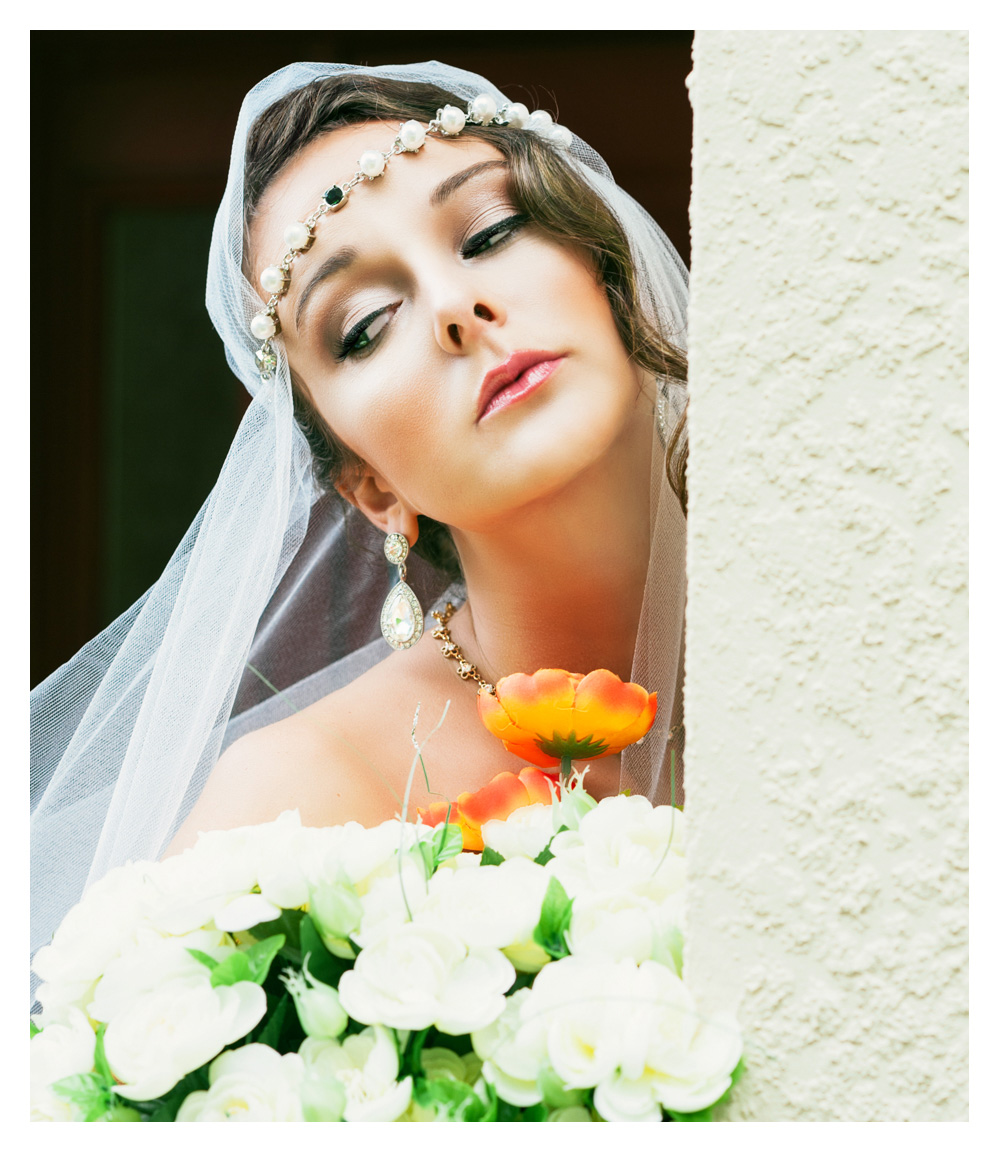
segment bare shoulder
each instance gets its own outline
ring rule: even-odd
[[[396,674],[372,675],[391,661],[387,659],[347,686],[287,718],[251,732],[232,743],[220,757],[199,798],[165,855],[173,855],[196,843],[198,832],[268,822],[288,809],[298,809],[304,825],[322,826],[356,820],[368,826],[389,818],[401,808],[397,787],[386,777],[371,754],[370,733],[378,718],[371,702],[387,691]]]

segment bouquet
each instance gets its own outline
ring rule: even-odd
[[[41,1011],[31,1022],[31,1112],[35,1120],[134,1121],[619,1121],[706,1120],[740,1067],[741,1037],[734,1018],[700,1014],[683,976],[684,814],[638,796],[589,797],[579,771],[567,772],[565,746],[537,754],[563,764],[561,784],[535,766],[501,774],[480,791],[429,807],[415,823],[394,819],[369,829],[355,823],[323,828],[304,827],[293,810],[269,824],[201,834],[196,846],[173,858],[118,867],[92,886],[34,960]]]

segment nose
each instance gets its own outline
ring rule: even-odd
[[[466,286],[466,291],[450,293],[442,298],[435,308],[434,317],[434,333],[438,344],[446,352],[453,355],[465,355],[491,328],[501,326],[506,320],[505,310],[498,301],[480,290],[475,292]]]

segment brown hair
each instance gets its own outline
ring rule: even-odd
[[[596,191],[564,161],[557,148],[533,132],[500,130],[468,124],[461,135],[489,141],[505,158],[509,166],[509,190],[514,206],[551,239],[587,252],[607,296],[622,340],[635,364],[659,377],[686,381],[686,357],[640,309],[635,271],[624,229]],[[353,74],[342,74],[313,82],[284,96],[261,113],[249,133],[245,158],[244,193],[244,254],[249,250],[246,238],[267,188],[284,166],[319,136],[347,125],[378,120],[431,120],[445,103],[464,103],[438,86]],[[315,477],[322,488],[335,492],[335,484],[361,469],[363,462],[339,439],[316,409],[305,386],[292,374],[296,417],[312,449]],[[419,538],[413,550],[453,577],[461,573],[448,527],[420,515]],[[686,411],[666,443],[666,475],[686,514]]]

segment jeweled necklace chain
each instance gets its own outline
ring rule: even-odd
[[[447,626],[455,611],[454,604],[447,602],[443,611],[435,611],[430,614],[438,621],[438,625],[432,632],[433,637],[443,641],[441,651],[445,659],[457,661],[456,673],[462,680],[473,679],[479,686],[478,691],[495,695],[495,686],[482,678],[476,666],[469,661],[452,637]]]
[[[451,602],[447,602],[443,611],[433,611],[431,614],[439,623],[432,633],[433,637],[442,641],[441,651],[445,659],[457,661],[456,675],[463,680],[473,679],[479,686],[478,691],[495,695],[496,691],[494,685],[484,680],[479,673],[477,667],[469,661],[459,646],[452,638],[447,625],[454,614],[455,608]],[[682,722],[672,726],[667,735],[667,743],[671,742],[683,728]]]

